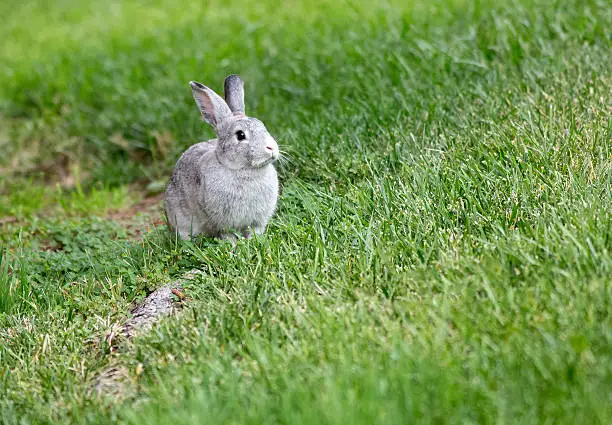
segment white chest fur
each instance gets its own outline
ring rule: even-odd
[[[219,226],[225,228],[243,228],[267,221],[274,211],[278,196],[278,183],[276,171],[271,164],[261,169],[241,171],[232,173],[222,172],[217,173],[213,172],[206,175],[203,187],[204,192],[202,208],[210,220],[214,221]]]

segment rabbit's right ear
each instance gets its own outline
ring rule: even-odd
[[[216,128],[218,124],[228,117],[232,116],[232,113],[226,102],[211,89],[195,81],[191,81],[190,85],[192,89],[192,93],[195,101],[201,112],[203,120]]]
[[[227,104],[231,110],[235,115],[245,115],[244,94],[244,83],[238,75],[232,74],[225,79],[224,89],[225,95],[225,100]]]

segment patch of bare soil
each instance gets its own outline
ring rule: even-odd
[[[146,214],[153,215],[162,211],[163,194],[158,194],[158,195],[143,198],[142,200],[131,206],[109,212],[107,217],[112,220],[120,222],[132,220],[137,214]]]
[[[110,211],[105,218],[118,223],[125,228],[130,236],[135,239],[142,239],[146,233],[150,232],[154,228],[165,224],[163,209],[163,194],[159,194],[151,197],[145,197],[138,202],[128,207]]]
[[[6,225],[7,224],[14,223],[18,221],[17,217],[11,216],[3,216],[5,217],[0,217],[0,226]]]

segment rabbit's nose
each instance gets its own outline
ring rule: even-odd
[[[273,151],[274,149],[274,147],[272,146],[266,146],[266,150]]]

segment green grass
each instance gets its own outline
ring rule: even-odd
[[[191,424],[195,423],[310,424],[408,423],[425,424],[607,424],[612,416],[612,72],[612,10],[606,1],[480,0],[284,3],[138,1],[102,3],[68,0],[48,3],[33,0],[0,4],[0,150],[0,255],[0,424],[56,423]],[[108,218],[109,211],[135,204],[147,190],[157,192],[184,148],[213,134],[202,125],[186,83],[194,78],[220,91],[224,77],[234,71],[245,79],[247,112],[263,120],[288,155],[279,166],[282,188],[279,208],[265,236],[231,245],[209,240],[179,244],[139,215],[128,224]],[[106,337],[146,293],[196,267],[202,273],[184,285],[189,298],[183,312],[113,352]],[[123,398],[101,398],[88,391],[97,374],[120,361],[131,375]],[[133,227],[143,230],[144,239],[133,237]]]

